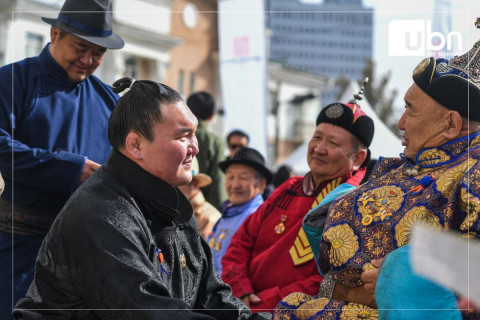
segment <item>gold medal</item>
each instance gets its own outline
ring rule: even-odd
[[[287,217],[286,215],[282,215],[281,220],[281,222],[275,226],[275,232],[278,234],[280,234],[284,232],[285,230],[285,226],[283,222],[285,221]]]
[[[180,262],[182,270],[183,269],[186,267],[186,258],[184,254],[182,253],[180,257]]]

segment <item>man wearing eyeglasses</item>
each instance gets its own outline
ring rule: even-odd
[[[232,157],[237,152],[239,148],[244,147],[248,147],[249,141],[249,135],[245,132],[241,130],[237,129],[235,129],[230,132],[227,136],[226,141],[227,139],[227,146],[229,150],[230,154],[227,158],[228,159]]]

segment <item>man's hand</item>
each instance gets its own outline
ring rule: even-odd
[[[376,284],[378,277],[380,268],[384,260],[384,258],[380,258],[382,259],[375,259],[371,261],[372,265],[377,269],[373,269],[362,272],[361,276],[361,280],[364,282],[364,289],[368,292],[372,294],[375,294],[375,290]]]
[[[242,300],[247,307],[250,308],[251,308],[251,304],[257,304],[261,302],[261,299],[256,295],[252,293],[242,298]]]
[[[346,286],[339,282],[335,283],[335,287],[333,295],[333,299],[343,301],[354,303],[362,304],[374,308],[375,306],[375,299],[373,294],[365,290],[364,286],[355,287],[351,288]]]
[[[383,259],[372,260],[371,263],[376,269],[369,270],[362,272],[361,276],[361,280],[364,282],[364,286],[362,286],[351,288],[347,287],[339,282],[336,283],[333,295],[333,298],[337,300],[346,301],[353,303],[357,303],[369,306],[376,309],[375,295],[375,288],[378,277],[380,267],[384,259]]]
[[[99,164],[88,159],[87,159],[85,163],[78,181],[78,185],[80,185],[86,181],[94,172],[100,168],[100,164]]]

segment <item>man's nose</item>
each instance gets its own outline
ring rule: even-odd
[[[93,61],[93,54],[92,56],[91,52],[87,51],[87,52],[83,54],[80,60],[83,65],[87,65],[88,66],[92,65]]]
[[[326,152],[326,143],[323,141],[321,141],[316,144],[314,148],[314,152],[322,154],[325,154]]]
[[[404,112],[399,120],[397,124],[398,129],[401,130],[405,130],[405,124],[406,112]]]
[[[194,155],[198,154],[199,150],[198,144],[195,139],[195,141],[192,142],[189,147],[189,153]]]

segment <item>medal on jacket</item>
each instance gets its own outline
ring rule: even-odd
[[[278,234],[280,234],[284,232],[285,230],[285,226],[283,222],[287,219],[287,216],[282,214],[280,223],[275,226],[275,232]]]
[[[161,249],[157,248],[156,251],[157,257],[160,263],[161,268],[163,272],[167,275],[168,275],[168,273],[164,267],[163,268],[164,257],[162,252]]]
[[[182,253],[180,257],[180,262],[182,270],[183,269],[186,267],[186,258],[184,254]]]

